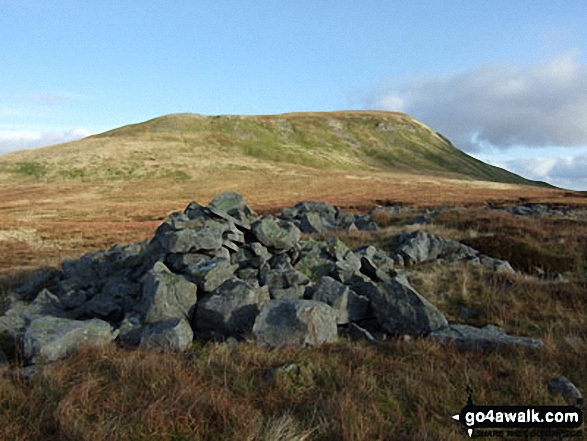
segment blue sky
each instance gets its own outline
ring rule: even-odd
[[[382,109],[406,111],[451,139],[458,147],[479,158],[527,176],[570,188],[587,189],[587,1],[497,0],[427,1],[357,0],[283,1],[273,0],[160,1],[140,0],[85,2],[66,0],[0,0],[0,153],[70,140],[169,113],[190,112],[205,114],[269,114],[296,111],[323,111],[345,109]]]

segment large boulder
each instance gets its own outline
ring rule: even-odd
[[[82,321],[46,316],[39,316],[32,319],[26,328],[24,336],[24,355],[29,362],[34,363],[52,362],[64,357],[85,346],[102,346],[114,340],[117,334],[107,322],[97,319]]]
[[[255,289],[248,283],[237,279],[231,279],[225,282],[208,296],[198,301],[192,324],[198,338],[211,339],[224,339],[230,337],[241,338],[251,331],[256,318],[259,313],[259,303],[268,299],[267,290]]]
[[[337,317],[337,324],[346,324],[352,321],[362,320],[366,317],[369,306],[369,302],[368,298],[358,295],[348,287],[330,277],[326,276],[320,279],[314,288],[312,298],[314,300],[328,304],[335,309]]]
[[[173,318],[151,324],[146,326],[140,340],[140,346],[149,349],[159,349],[175,351],[184,351],[191,346],[193,339],[193,332],[188,321],[182,318]]]
[[[398,246],[395,252],[403,257],[404,263],[409,264],[414,264],[434,260],[438,258],[441,254],[443,246],[443,241],[438,237],[430,233],[419,231],[411,233],[405,233],[400,236]]]
[[[290,249],[300,240],[301,234],[300,230],[291,222],[275,219],[269,216],[266,216],[252,224],[252,231],[260,243],[266,247],[272,249],[276,252],[284,252]]]
[[[153,268],[148,274],[146,279],[143,285],[143,289],[140,308],[146,323],[153,323],[172,318],[182,318],[190,320],[195,305],[197,300],[197,286],[189,282],[182,276],[171,273],[162,262],[157,262]]]
[[[448,325],[445,316],[435,307],[423,297],[402,278],[395,278],[384,283],[379,286],[376,294],[371,299],[377,319],[382,329],[389,334],[399,334],[422,335],[442,328]]]
[[[257,219],[257,214],[246,202],[242,195],[232,192],[225,192],[215,197],[208,206],[208,209],[213,213],[218,216],[231,221],[240,226],[249,229],[250,223]]]
[[[477,328],[472,326],[451,324],[429,334],[428,338],[438,341],[444,344],[455,344],[458,349],[465,350],[489,350],[501,347],[514,346],[533,349],[539,349],[543,347],[543,341],[533,338],[512,336],[506,333],[503,329],[493,325],[487,325],[481,328]]]
[[[253,330],[258,342],[272,346],[289,345],[320,345],[324,343],[331,343],[337,341],[337,320],[335,310],[324,303],[308,300],[268,300],[263,306],[260,313],[254,323]]]
[[[224,240],[223,236],[224,232],[228,230],[228,225],[220,221],[203,219],[197,219],[189,221],[187,219],[181,229],[174,229],[178,227],[173,225],[174,228],[162,228],[164,224],[157,230],[156,236],[164,250],[169,253],[186,253],[218,249],[222,247]]]
[[[222,257],[216,257],[209,260],[200,262],[200,263],[188,266],[185,271],[186,276],[197,284],[200,290],[204,292],[211,292],[217,288],[225,282],[233,277],[236,270],[238,268],[238,264],[231,264],[230,260]]]
[[[459,242],[454,240],[445,240],[431,233],[420,231],[416,231],[411,233],[403,233],[400,237],[397,245],[395,249],[395,254],[400,257],[404,264],[410,265],[442,259],[452,262],[476,257],[480,252]]]

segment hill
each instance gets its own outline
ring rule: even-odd
[[[222,191],[235,191],[243,194],[258,212],[274,212],[303,200],[323,201],[356,210],[365,210],[376,205],[399,203],[419,206],[501,204],[524,202],[585,205],[586,200],[581,194],[548,188],[477,160],[460,151],[439,134],[405,114],[386,112],[299,113],[270,116],[207,116],[188,114],[171,115],[123,127],[74,142],[32,150],[15,152],[0,157],[0,275],[45,265],[52,265],[83,252],[149,238],[164,216],[181,209],[194,200],[205,204]]]
[[[126,126],[78,141],[34,150],[11,153],[0,158],[0,178],[20,181],[29,178],[45,181],[79,180],[85,182],[156,179],[169,178],[179,181],[191,180],[203,172],[258,171],[289,165],[325,170],[394,172],[459,179],[530,185],[537,184],[507,171],[484,163],[457,149],[446,138],[409,116],[400,113],[365,111],[343,111],[322,113],[299,113],[259,116],[205,116],[194,114],[180,114],[164,116],[145,122]]]

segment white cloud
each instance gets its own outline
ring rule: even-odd
[[[421,120],[449,138],[460,148],[470,151],[479,151],[488,146],[506,148],[516,145],[524,145],[533,147],[556,146],[587,146],[587,64],[580,61],[578,52],[569,52],[548,61],[525,67],[521,66],[497,64],[484,66],[468,71],[428,78],[401,80],[398,85],[386,88],[367,101],[367,107],[404,111]]]
[[[38,147],[62,143],[77,140],[90,135],[89,131],[83,128],[74,128],[74,129],[43,131],[32,131],[28,130],[20,131],[0,131],[0,154],[4,154],[13,151],[25,149],[30,149]]]
[[[544,181],[560,187],[577,190],[587,190],[587,153],[582,154],[556,157],[523,157],[508,159],[497,157],[484,156],[483,160],[492,164],[506,169],[530,179]]]

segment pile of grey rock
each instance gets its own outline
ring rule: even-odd
[[[410,232],[406,232],[401,235],[391,256],[397,265],[404,266],[412,266],[416,264],[427,262],[434,262],[440,264],[449,264],[463,261],[473,265],[482,265],[489,269],[501,272],[515,272],[508,261],[494,258],[481,254],[478,250],[474,249],[455,240],[441,238],[431,233],[420,231]]]
[[[32,364],[57,360],[86,345],[100,346],[116,340],[124,345],[184,351],[197,339],[219,341],[253,339],[267,345],[317,345],[334,342],[342,334],[371,341],[386,335],[428,336],[442,342],[456,341],[459,347],[481,347],[519,344],[539,348],[541,341],[508,336],[495,328],[459,328],[449,324],[444,315],[409,284],[401,267],[434,259],[475,259],[484,264],[485,256],[455,241],[443,240],[427,233],[413,233],[402,236],[392,255],[371,246],[351,250],[335,236],[322,240],[302,239],[299,225],[312,224],[310,213],[321,212],[321,224],[333,228],[351,220],[349,216],[326,205],[304,203],[283,212],[280,217],[258,216],[239,194],[225,193],[217,196],[207,207],[191,202],[183,213],[174,213],[157,229],[153,240],[87,254],[78,259],[64,261],[61,269],[39,271],[10,295],[12,303],[0,319],[0,332],[22,342],[25,359]]]
[[[325,202],[301,202],[290,208],[284,208],[278,218],[291,222],[303,233],[325,233],[338,230],[351,231],[376,231],[378,228],[377,224],[372,220],[370,215],[354,214],[343,211],[340,207],[334,206]]]
[[[502,208],[499,210],[522,216],[565,216],[569,214],[569,209],[565,208],[559,209],[555,209],[543,204],[525,204],[527,205],[514,206],[510,206]]]

